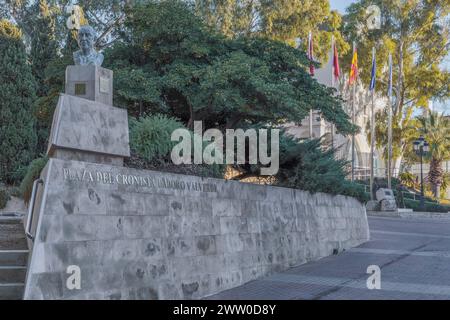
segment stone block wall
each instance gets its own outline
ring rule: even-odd
[[[198,299],[243,284],[256,278],[332,254],[358,245],[368,240],[369,234],[365,208],[357,200],[348,197],[316,194],[289,189],[141,170],[80,162],[51,159],[43,177],[45,186],[38,212],[35,243],[32,251],[26,284],[25,299]],[[65,284],[69,276],[66,269],[73,264],[81,269],[81,290],[69,290]]]

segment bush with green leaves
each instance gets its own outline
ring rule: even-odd
[[[351,182],[346,179],[348,175],[347,169],[348,161],[340,160],[336,160],[334,156],[335,152],[333,149],[324,147],[320,139],[308,140],[300,141],[283,134],[281,141],[280,150],[280,170],[277,176],[279,184],[303,190],[307,190],[313,193],[318,192],[351,196],[356,198],[362,202],[368,201],[370,197],[365,191],[364,187]]]
[[[404,202],[406,208],[411,209],[416,212],[429,212],[446,213],[450,212],[450,206],[446,206],[433,202],[425,202],[424,204],[424,208],[420,208],[420,201],[413,200],[409,199],[405,199]]]
[[[177,129],[184,128],[183,124],[177,120],[161,114],[157,114],[138,119],[130,118],[130,149],[139,156],[147,161],[162,160],[167,159],[177,142],[171,142],[171,134]]]
[[[226,166],[219,164],[209,165],[203,164],[199,165],[189,164],[178,165],[173,164],[170,158],[171,153],[174,146],[180,142],[177,141],[171,142],[171,135],[177,129],[186,129],[180,121],[161,114],[157,114],[138,119],[130,118],[130,145],[132,153],[132,158],[126,161],[127,166],[144,169],[157,170],[208,177],[222,178],[224,174]],[[191,135],[192,140],[194,133],[190,131]],[[194,154],[194,150],[190,150],[192,155]],[[209,143],[204,142],[204,147]]]
[[[34,181],[39,178],[41,172],[47,164],[48,160],[47,156],[43,156],[32,161],[28,167],[25,176],[22,181],[19,188],[20,194],[26,203],[28,203],[31,197],[32,189]]]
[[[369,201],[370,195],[365,190],[364,186],[351,182],[346,179],[349,173],[347,172],[348,162],[341,160],[336,160],[334,156],[335,150],[322,146],[322,139],[304,140],[299,140],[281,131],[280,138],[280,148],[279,152],[280,166],[276,179],[278,185],[286,187],[309,191],[313,193],[319,192],[344,195],[354,197],[363,202]],[[237,180],[260,176],[261,165],[246,165],[237,167],[242,174],[234,179]]]
[[[10,199],[10,195],[8,191],[5,187],[0,184],[0,210],[5,208],[7,204],[7,203]]]

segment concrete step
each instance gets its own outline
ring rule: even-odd
[[[24,283],[25,281],[27,268],[23,266],[0,266],[0,284],[17,283]]]
[[[15,284],[13,283],[11,284],[0,284],[0,300],[22,300],[23,298],[24,288],[24,284],[19,283]]]
[[[20,300],[23,298],[24,284],[26,276],[28,255],[29,254],[27,244],[23,222],[23,215],[15,213],[1,213],[0,216],[0,300]]]
[[[2,216],[0,219],[0,250],[27,250],[27,243],[23,224],[22,219],[14,217],[6,217]]]
[[[0,250],[0,266],[27,266],[27,263],[29,251],[27,250]]]

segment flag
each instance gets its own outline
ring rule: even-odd
[[[388,90],[388,97],[391,98],[392,96],[392,92],[393,78],[392,74],[393,70],[392,65],[392,56],[393,55],[389,54],[389,67]]]
[[[372,69],[371,76],[370,91],[372,91],[375,89],[376,79],[376,59],[375,48],[373,48],[372,61]]]
[[[314,76],[315,72],[315,69],[313,61],[314,61],[313,47],[313,43],[312,32],[309,33],[308,42],[308,58],[310,61],[310,75],[313,76]]]
[[[335,42],[333,42],[333,73],[335,80],[339,79],[340,75],[340,72],[339,59],[337,47]]]
[[[351,67],[349,80],[349,84],[352,85],[356,80],[358,76],[358,58],[356,46],[354,45],[353,55]]]

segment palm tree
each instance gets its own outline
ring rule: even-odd
[[[430,144],[430,169],[428,179],[432,187],[432,191],[435,198],[440,199],[440,191],[444,178],[444,171],[442,167],[442,162],[446,160],[450,159],[450,118],[435,112],[429,112],[427,117],[423,116],[418,118],[419,122],[418,133],[423,135],[428,143]]]

